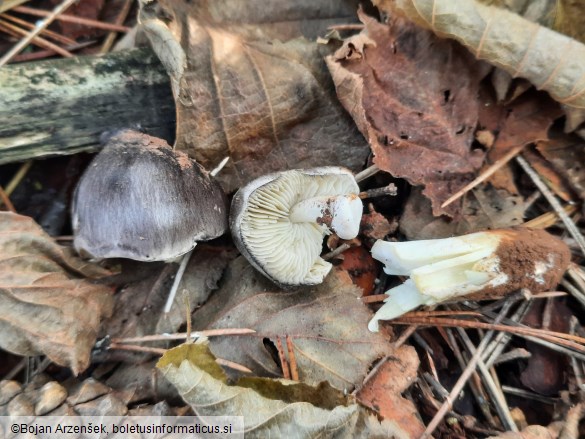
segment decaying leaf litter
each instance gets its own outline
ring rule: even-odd
[[[583,144],[581,139],[583,70],[581,43],[510,13],[468,1],[455,3],[405,0],[358,8],[358,3],[301,2],[283,15],[281,2],[250,6],[243,16],[236,0],[192,6],[176,2],[143,4],[139,16],[140,27],[169,72],[177,106],[176,151],[184,151],[210,170],[227,156],[230,161],[217,177],[228,194],[267,172],[341,165],[357,173],[365,208],[359,236],[345,241],[330,235],[323,253],[334,266],[321,285],[281,289],[239,256],[228,236],[194,249],[169,314],[159,312],[176,273],[176,264],[118,261],[82,262],[26,217],[2,213],[2,259],[1,346],[6,360],[0,384],[0,410],[2,414],[129,413],[149,413],[244,414],[250,436],[288,432],[290,436],[415,437],[425,436],[578,437],[583,408],[582,393],[585,352],[582,325],[585,291],[584,249],[581,231]],[[368,323],[386,291],[403,282],[368,256],[377,239],[404,241],[441,238],[522,225],[547,230],[567,243],[572,261],[559,285],[538,280],[550,270],[565,271],[568,264],[531,252],[533,239],[519,240],[522,272],[513,272],[517,279],[531,275],[532,282],[502,289],[490,302],[452,299],[452,291],[445,294],[439,307],[422,308],[381,324],[379,333],[368,332]],[[52,162],[36,161],[32,166],[10,166],[0,176],[4,206],[46,223],[67,214],[64,208],[48,216],[49,201],[31,208],[31,176],[45,173]],[[464,276],[464,286],[502,278],[492,262],[472,266],[444,261],[438,288]],[[392,260],[413,265],[411,280],[427,278],[425,256],[419,251]],[[39,365],[23,361],[15,369],[15,355],[47,356]],[[364,273],[378,277],[363,299]],[[372,188],[391,185],[399,190],[380,191],[384,196],[368,198]],[[457,260],[467,256],[470,248],[452,249]],[[351,264],[343,249],[363,253]],[[164,352],[192,335],[197,341]],[[70,203],[72,184],[58,198]],[[565,51],[548,49],[563,42]],[[68,369],[78,376],[63,380]],[[67,227],[54,227],[57,233],[68,233]],[[27,377],[17,374],[26,363]]]

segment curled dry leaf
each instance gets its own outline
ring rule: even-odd
[[[346,272],[334,269],[320,286],[281,291],[249,265],[242,256],[229,265],[219,290],[214,293],[206,304],[194,314],[194,330],[237,327],[253,329],[258,333],[246,336],[214,337],[210,342],[210,348],[216,356],[241,364],[251,369],[257,376],[281,376],[280,368],[273,358],[265,343],[276,345],[277,337],[287,335],[291,337],[301,381],[314,385],[327,380],[334,388],[349,389],[361,383],[373,361],[388,354],[391,349],[385,336],[368,333],[367,324],[372,312],[359,300],[363,292],[354,285]]]
[[[208,169],[215,167],[224,157],[229,156],[231,160],[217,177],[227,191],[232,191],[253,179],[270,172],[288,169],[330,165],[345,166],[355,171],[362,168],[368,153],[367,144],[337,101],[331,81],[324,64],[320,50],[327,50],[315,43],[300,39],[282,43],[278,41],[267,42],[248,40],[238,34],[230,32],[202,18],[172,4],[165,13],[170,17],[169,28],[187,56],[187,66],[181,77],[176,103],[177,107],[177,124],[176,149],[184,151]]]
[[[385,419],[391,420],[408,433],[410,438],[420,437],[426,428],[421,420],[414,403],[400,395],[417,379],[417,370],[420,362],[417,354],[412,346],[402,346],[378,368],[375,374],[359,391],[356,396],[359,402],[377,412]]]
[[[548,139],[548,131],[555,120],[563,114],[559,105],[543,93],[528,93],[507,106],[497,104],[487,96],[481,96],[481,105],[479,126],[495,135],[495,140],[487,155],[487,167],[503,157],[512,149],[540,141]],[[497,189],[505,189],[512,193],[517,194],[518,192],[514,182],[514,175],[510,167],[506,166],[494,174],[489,180]]]
[[[411,437],[393,421],[385,420],[380,422],[363,408],[326,383],[313,387],[300,383],[277,379],[247,378],[240,379],[235,385],[230,385],[224,372],[215,362],[215,359],[205,344],[185,344],[169,351],[163,356],[157,365],[167,380],[172,383],[198,416],[240,415],[244,417],[244,429],[248,438],[285,437],[304,438],[327,437],[388,438],[393,437],[399,439]]]
[[[549,161],[557,172],[564,177],[567,182],[583,201],[585,197],[585,143],[580,139],[573,137],[553,139],[546,142],[541,142],[537,145],[537,149],[545,159]]]
[[[376,0],[375,4],[387,13],[399,11],[420,26],[432,30],[439,35],[453,38],[463,44],[479,59],[484,59],[506,71],[514,77],[526,78],[540,90],[545,90],[557,101],[563,105],[567,115],[566,129],[572,131],[585,120],[585,45],[571,38],[541,26],[515,14],[499,8],[486,6],[474,0],[462,0],[455,2],[448,0]]]
[[[45,355],[58,365],[70,367],[75,374],[85,370],[89,364],[91,350],[94,344],[101,318],[110,314],[112,307],[112,291],[107,287],[90,283],[84,276],[95,277],[107,274],[104,270],[70,255],[58,245],[30,218],[10,213],[0,212],[0,305],[0,347],[15,354],[28,356]]]
[[[339,99],[352,116],[360,130],[369,142],[375,155],[374,163],[394,176],[407,179],[412,185],[425,185],[425,195],[432,200],[434,215],[458,213],[458,204],[453,204],[444,209],[440,206],[449,196],[471,180],[481,165],[484,154],[479,150],[471,150],[478,114],[477,93],[482,74],[477,63],[459,47],[447,40],[440,40],[431,33],[394,16],[387,26],[363,14],[359,14],[366,27],[361,34],[347,39],[335,54],[325,59],[335,83]]]

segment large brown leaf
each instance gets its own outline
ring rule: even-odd
[[[157,365],[167,380],[171,382],[198,416],[241,415],[243,419],[246,438],[263,438],[280,437],[304,439],[315,438],[388,438],[405,439],[411,436],[392,420],[377,421],[376,417],[341,392],[324,383],[314,387],[285,380],[261,378],[242,378],[235,385],[230,383],[222,370],[215,362],[215,359],[205,344],[187,344],[168,351],[161,359]]]
[[[459,47],[399,18],[393,17],[387,25],[361,14],[365,27],[362,33],[345,41],[344,46],[326,60],[336,86],[339,98],[369,142],[375,155],[374,162],[382,169],[397,177],[406,178],[412,185],[425,185],[425,194],[433,201],[433,214],[455,214],[458,210],[457,203],[444,209],[440,206],[449,196],[473,178],[483,159],[483,152],[471,149],[478,116],[478,86],[481,75],[478,65]]]
[[[163,21],[148,15],[149,10],[143,9],[143,24],[157,33],[151,32],[153,47],[165,62],[175,85],[177,112],[177,129],[176,148],[185,151],[208,169],[215,167],[224,157],[228,156],[232,159],[217,177],[228,192],[259,176],[277,170],[328,165],[341,165],[357,171],[363,167],[368,153],[367,145],[351,120],[337,101],[332,83],[321,54],[325,47],[303,39],[292,40],[284,43],[278,41],[252,40],[210,21],[199,9],[174,7],[165,13],[172,18],[168,25],[171,33],[165,34],[162,29]],[[183,66],[183,56],[175,46],[179,41],[187,61]]]
[[[401,12],[422,27],[431,29],[439,35],[453,38],[463,44],[479,59],[484,59],[506,71],[514,77],[526,78],[539,89],[547,91],[552,97],[563,105],[567,115],[566,129],[574,131],[585,118],[585,45],[571,38],[541,26],[506,10],[483,5],[475,0],[461,0],[454,2],[449,0],[378,0],[373,2],[384,11],[391,14]]]
[[[389,353],[391,349],[385,336],[369,332],[366,325],[372,314],[360,300],[361,290],[353,285],[348,273],[341,271],[333,271],[322,285],[289,291],[281,291],[250,266],[241,256],[228,266],[222,286],[199,311],[194,314],[194,329],[241,327],[254,329],[257,333],[249,336],[211,338],[210,347],[215,356],[245,365],[258,376],[281,376],[280,370],[263,340],[276,344],[278,336],[291,336],[301,381],[313,385],[325,380],[338,389],[348,389],[360,384],[373,361]]]
[[[91,350],[94,344],[101,318],[110,314],[112,307],[112,292],[110,288],[90,283],[84,276],[96,277],[108,273],[98,267],[70,255],[59,246],[30,218],[6,212],[0,212],[0,348],[19,355],[45,355],[58,365],[70,367],[76,374],[87,368]]]
[[[285,41],[302,36],[312,40],[326,33],[328,26],[343,23],[348,23],[356,21],[355,12],[360,4],[359,0],[297,0],[293,2],[286,0],[248,0],[244,3],[240,0],[207,0],[194,2],[182,0],[163,0],[159,2],[168,9],[175,11],[176,16],[189,16],[196,19],[202,24],[231,31],[244,36],[248,39],[274,39]]]

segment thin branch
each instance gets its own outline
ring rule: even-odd
[[[326,261],[330,260],[340,255],[351,247],[351,245],[346,243],[344,243],[332,251],[322,256],[322,259]]]
[[[396,186],[392,183],[390,184],[384,187],[371,189],[360,193],[359,194],[360,199],[366,199],[384,196],[397,196],[397,190]]]
[[[507,430],[517,432],[519,431],[512,417],[506,400],[501,390],[487,368],[480,355],[477,361],[477,368],[482,378],[491,397],[499,417],[502,423]],[[468,336],[462,328],[456,328],[464,343],[468,351],[471,355],[475,355],[476,349],[472,343]],[[502,313],[506,313],[509,309],[503,310]]]
[[[292,338],[288,335],[286,335],[286,339],[287,349],[289,357],[290,370],[291,374],[291,379],[295,381],[299,381],[298,367],[297,366],[296,357],[294,351],[294,347],[292,342]]]
[[[407,327],[397,340],[394,342],[393,346],[396,350],[397,349],[404,344],[411,335],[415,333],[415,331],[419,328],[415,325],[414,325]]]
[[[48,49],[65,57],[74,57],[71,53],[57,45],[39,36],[38,36],[31,40],[32,44],[44,49]],[[0,29],[16,37],[20,37],[28,35],[27,31],[4,20],[0,20]]]
[[[50,15],[36,25],[34,29],[32,30],[1,58],[0,59],[0,67],[4,65],[9,61],[29,44],[33,38],[37,37],[40,32],[48,27],[53,20],[74,3],[77,0],[65,0],[60,4],[54,8]]]
[[[0,199],[2,203],[6,206],[8,210],[14,213],[18,213],[17,212],[13,204],[8,196],[2,187],[0,185]],[[1,207],[1,202],[0,205]]]
[[[138,345],[122,344],[114,343],[112,342],[108,347],[108,349],[113,350],[120,350],[133,352],[148,353],[158,355],[164,355],[167,351],[167,349],[157,348],[145,346]]]
[[[375,303],[382,302],[387,298],[390,296],[387,294],[376,294],[378,295],[374,295],[364,296],[359,299],[364,303]]]
[[[224,359],[218,358],[216,358],[215,362],[221,366],[223,366],[246,373],[253,373],[253,371],[246,367],[238,363]]]
[[[30,169],[33,163],[33,160],[23,163],[23,164],[12,178],[8,184],[5,188],[5,192],[9,197],[18,186],[22,180],[26,175]]]
[[[119,338],[115,338],[110,341],[113,343],[123,344],[126,343],[139,343],[157,341],[182,340],[187,337],[187,333],[175,333],[173,334],[168,334],[152,335],[139,337]],[[228,336],[247,335],[256,333],[255,330],[244,328],[227,328],[223,329],[214,329],[191,332],[191,338],[211,337],[222,336]]]
[[[61,43],[65,45],[73,45],[77,43],[75,40],[48,29],[46,29],[41,32],[41,34],[57,42]],[[22,27],[29,30],[34,28],[34,24],[8,14],[4,13],[5,14],[0,14],[0,16],[6,20],[21,26]]]
[[[575,240],[584,255],[585,255],[585,239],[575,224],[567,214],[560,203],[552,192],[548,188],[537,173],[532,168],[526,160],[523,157],[519,156],[515,159],[531,179],[535,185],[542,193],[553,208],[554,210],[561,219],[568,231]]]
[[[480,343],[470,360],[466,368],[452,389],[446,400],[428,425],[424,433],[422,434],[421,439],[429,438],[442,421],[444,417],[452,407],[453,402],[459,394],[476,368],[477,363],[481,358],[483,352],[494,333],[494,330],[489,330]],[[504,317],[504,312],[501,312],[495,320],[494,326],[497,326]]]
[[[125,33],[129,32],[131,28],[126,26],[93,20],[65,14],[62,14],[54,18],[57,21],[68,22],[104,30]],[[25,14],[42,17],[47,17],[50,13],[50,12],[34,8],[23,6],[19,6],[12,9],[12,11]]]
[[[574,342],[585,344],[585,338],[573,335],[527,327],[517,327],[498,324],[454,319],[440,318],[415,318],[417,317],[408,318],[402,317],[391,321],[395,324],[408,325],[416,324],[426,326],[460,327],[493,330],[509,332],[518,335],[538,337],[568,347],[572,348],[579,352],[585,353],[585,347]]]
[[[490,177],[521,152],[525,145],[523,144],[513,148],[503,157],[497,160],[475,179],[446,200],[441,206],[443,209],[449,205]]]
[[[376,165],[373,165],[355,175],[355,179],[358,183],[380,172],[380,168]]]
[[[524,348],[515,348],[507,352],[498,356],[493,363],[494,366],[505,363],[505,362],[514,361],[521,359],[526,359],[531,358],[532,354]]]
[[[123,5],[118,15],[115,20],[115,25],[122,25],[126,19],[130,11],[133,1],[134,0],[126,0]],[[115,41],[118,35],[117,31],[110,31],[104,42],[101,47],[99,53],[105,53],[109,52]]]
[[[559,401],[553,398],[547,397],[521,389],[509,386],[503,385],[502,388],[503,392],[523,398],[538,401],[547,404],[554,405]]]

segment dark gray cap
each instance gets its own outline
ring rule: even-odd
[[[138,132],[127,130],[113,136],[89,166],[79,183],[74,196],[72,219],[75,238],[74,245],[80,254],[97,258],[127,258],[142,261],[170,260],[193,249],[198,241],[205,241],[222,235],[227,229],[227,201],[221,188],[200,165],[183,153],[174,151],[165,141]]]

